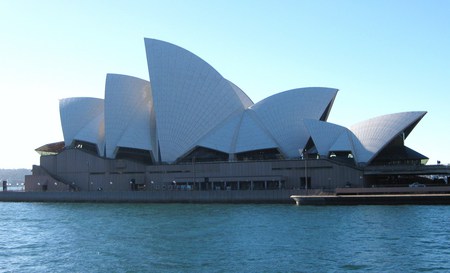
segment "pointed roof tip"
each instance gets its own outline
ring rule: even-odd
[[[144,43],[146,47],[152,44],[169,45],[186,51],[191,52],[185,48],[182,47],[176,44],[162,40],[151,38],[144,38]]]
[[[261,107],[261,105],[269,103],[273,103],[275,101],[284,100],[285,102],[287,98],[300,97],[319,97],[326,98],[326,103],[327,105],[333,102],[337,94],[338,89],[325,87],[299,87],[301,88],[296,88],[283,91],[269,96],[254,104],[249,108],[255,109]],[[306,101],[302,100],[303,104]],[[321,116],[324,113],[320,113]]]
[[[149,82],[149,80],[148,80],[141,78],[133,76],[127,75],[128,74],[112,73],[107,73],[106,76],[106,80],[111,79],[122,79],[135,80]]]
[[[411,116],[409,117],[415,116],[415,119],[413,120],[419,120],[425,116],[428,112],[426,111],[405,111],[403,112],[391,113],[378,116],[369,118],[365,120],[360,121],[350,126],[350,128],[356,127],[362,124],[372,121],[380,119],[387,119],[390,117],[394,117],[402,115],[406,115]]]
[[[233,83],[227,80],[212,66],[208,62],[189,50],[168,42],[146,38],[145,42],[147,58],[147,63],[152,92],[152,97],[158,102],[154,104],[155,118],[158,125],[156,137],[160,145],[161,161],[174,162],[187,151],[206,134],[230,115],[237,110],[242,110],[253,104],[249,97]],[[183,99],[173,100],[175,96]],[[173,111],[166,111],[169,107]]]
[[[339,89],[331,87],[317,86],[304,86],[306,87],[302,87],[290,89],[281,92],[287,92],[297,90],[307,91],[307,92],[319,90],[324,91],[336,92],[340,90]]]

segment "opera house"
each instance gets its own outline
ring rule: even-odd
[[[389,184],[407,184],[418,177],[394,172],[382,172],[384,167],[418,168],[426,163],[427,157],[405,146],[404,141],[426,113],[422,111],[403,112],[380,116],[359,123],[347,128],[327,121],[338,90],[333,88],[315,87],[300,88],[281,92],[255,103],[237,85],[226,79],[205,61],[187,50],[167,42],[153,39],[144,39],[150,80],[115,74],[106,75],[104,98],[79,97],[61,99],[59,106],[64,141],[45,145],[35,150],[40,154],[40,165],[33,166],[33,174],[26,177],[26,191],[101,191],[105,192],[152,191],[217,191],[242,192],[332,189],[342,187],[370,187]]]

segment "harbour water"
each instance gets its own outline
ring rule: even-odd
[[[1,255],[0,272],[450,272],[450,206],[339,206],[333,207],[280,205],[171,204],[100,204],[78,203],[16,203],[2,202],[0,206],[0,251]]]

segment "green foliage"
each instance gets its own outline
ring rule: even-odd
[[[2,181],[6,180],[9,182],[19,182],[21,183],[25,181],[25,175],[31,175],[32,173],[30,169],[0,169],[0,180]]]

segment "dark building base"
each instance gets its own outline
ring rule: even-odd
[[[59,202],[63,203],[78,202],[107,203],[261,203],[284,204],[292,204],[294,203],[290,196],[294,194],[305,194],[300,190],[262,190],[260,191],[148,191],[126,192],[108,192],[102,191],[80,192],[0,192],[0,201],[7,202]]]

